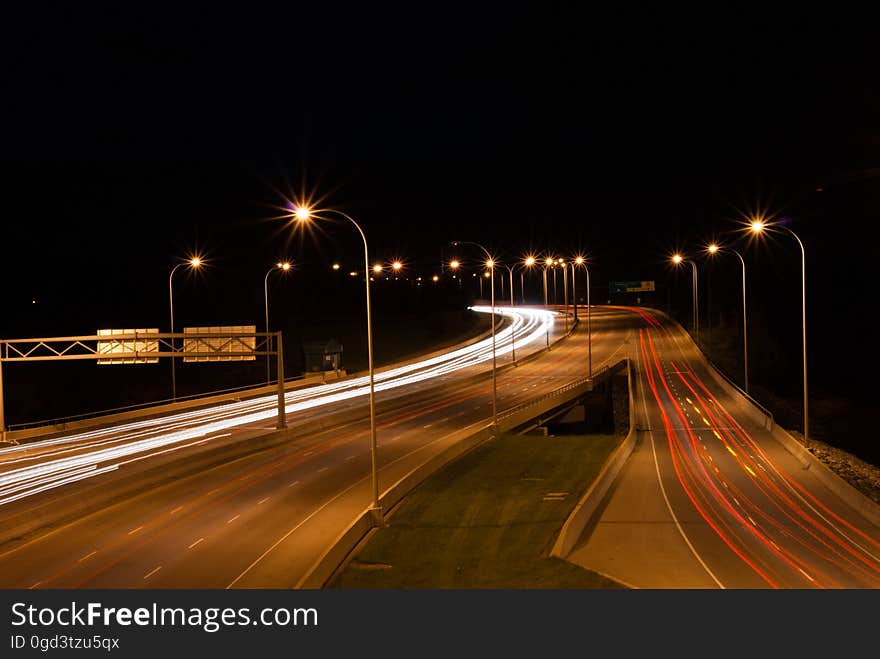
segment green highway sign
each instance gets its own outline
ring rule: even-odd
[[[651,291],[655,290],[655,281],[628,281],[626,282],[609,282],[609,293],[642,292]]]

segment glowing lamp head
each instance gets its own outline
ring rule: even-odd
[[[436,282],[439,281],[439,276],[437,275],[433,275],[432,280],[432,281]]]
[[[305,221],[311,219],[311,210],[304,206],[298,206],[294,211],[294,218],[299,221]]]
[[[331,266],[334,271],[339,270],[341,266],[340,265],[339,263],[335,263]]]
[[[490,259],[486,261],[486,267],[491,269],[495,266],[494,260]]]
[[[707,248],[708,252],[711,254],[716,254],[719,250],[720,249],[718,245],[714,243],[711,243]]]
[[[525,265],[529,267],[533,266],[535,264],[536,260],[534,256],[528,256],[525,260]]]
[[[189,262],[192,267],[196,268],[200,267],[200,266],[202,262],[200,258],[198,257],[192,257]]]
[[[683,257],[679,254],[675,254],[672,258],[673,263],[677,265],[678,264],[679,264],[683,261]]]
[[[757,219],[752,222],[750,226],[751,231],[757,234],[762,232],[766,228],[766,224],[763,220]]]
[[[461,263],[457,260],[452,260],[449,264],[450,269],[455,269],[459,268],[460,264]]]
[[[485,278],[489,278],[490,276],[490,272],[486,271],[488,272],[484,272],[484,276]]]
[[[403,264],[399,261],[393,261],[392,266],[393,270],[397,271],[401,270]]]
[[[276,264],[278,268],[284,271],[289,271],[291,267],[291,266],[290,262],[280,262]]]
[[[373,269],[374,273],[381,273],[383,269],[381,265],[379,264],[377,264],[373,266]]]
[[[553,265],[554,263],[554,259],[550,257],[547,257],[545,261],[545,265],[548,266],[548,267]]]
[[[577,258],[576,256],[575,262],[577,265],[581,265],[583,264],[585,260],[584,257],[580,256],[578,256]]]

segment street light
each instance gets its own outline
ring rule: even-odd
[[[264,278],[264,290],[265,312],[265,324],[267,335],[270,331],[269,324],[268,286],[268,279],[271,273],[277,270],[284,272],[288,272],[291,267],[290,261],[278,262],[273,268],[268,270]],[[270,355],[266,354],[267,384],[271,384],[270,367]],[[338,264],[334,267],[338,268]]]
[[[742,281],[742,306],[743,328],[743,344],[744,386],[745,392],[749,393],[747,334],[746,284],[746,273],[744,260],[741,254],[737,250],[729,248],[722,248],[718,245],[712,242],[707,248],[708,253],[713,256],[719,253],[727,252],[735,254],[739,259],[741,263]]]
[[[491,324],[492,346],[492,386],[493,390],[492,399],[492,434],[497,434],[497,398],[496,349],[495,314],[494,309],[495,305],[494,286],[494,261],[490,253],[485,247],[478,243],[470,241],[454,241],[450,244],[454,246],[465,245],[471,245],[479,248],[486,254],[486,265],[489,269],[488,274],[490,278],[491,298]]]
[[[377,449],[373,350],[370,293],[370,266],[367,240],[363,231],[357,222],[346,213],[335,209],[323,209],[319,212],[327,212],[334,213],[346,219],[354,225],[363,242],[364,250],[366,310],[368,355],[369,387],[370,433],[371,470],[372,490],[372,504],[371,509],[374,523],[380,526],[383,522],[382,510],[379,501],[377,465]],[[320,219],[316,212],[304,206],[298,206],[294,212],[294,217],[301,222],[309,221],[312,217]],[[373,268],[373,272],[382,272],[382,266],[377,264]]]
[[[169,275],[169,292],[170,320],[171,334],[174,335],[174,316],[172,280],[174,272],[180,267],[185,265],[193,269],[198,269],[202,264],[201,257],[195,256],[186,261],[178,263],[173,267]],[[172,400],[176,400],[176,371],[175,367],[176,359],[172,356],[171,360],[172,382]],[[171,338],[171,348],[173,354],[175,346],[175,340],[173,336]]]
[[[785,230],[797,241],[801,251],[802,309],[802,347],[803,381],[804,435],[804,444],[807,445],[809,437],[808,387],[807,360],[807,339],[806,296],[805,282],[806,272],[805,249],[803,243],[796,233],[786,226],[779,224],[769,225],[760,218],[754,220],[750,226],[751,231],[759,236],[763,231],[778,228]]]
[[[577,256],[572,267],[572,280],[574,285],[574,271],[575,265],[585,269],[587,277],[586,285],[587,291],[586,299],[587,307],[587,323],[588,345],[588,367],[589,377],[592,378],[593,369],[592,368],[591,322],[590,278],[589,268],[584,257]],[[575,297],[575,311],[577,307],[577,302]]]
[[[515,266],[515,264],[511,266],[505,265],[504,266],[509,272],[510,296],[510,303],[511,307],[515,307],[514,300],[514,294],[513,273]],[[515,345],[515,322],[511,328],[511,341],[512,361],[514,365],[516,364]]]
[[[692,270],[692,288],[693,310],[693,320],[694,338],[699,342],[699,323],[698,300],[698,282],[696,265],[691,259],[685,259],[681,254],[675,254],[672,258],[673,264],[678,265],[682,263],[686,263],[690,265]]]
[[[556,264],[562,268],[563,276],[563,283],[564,293],[563,298],[564,306],[564,310],[563,314],[564,318],[564,328],[566,333],[568,330],[568,321],[567,317],[568,307],[568,295],[567,272],[567,267],[563,258],[556,259]]]
[[[548,294],[547,271],[548,268],[552,267],[554,260],[552,257],[547,257],[544,262],[543,275],[543,282],[544,304],[545,307],[548,306]]]
[[[534,266],[536,262],[536,258],[534,256],[528,255],[524,261],[523,265],[528,268],[530,268]],[[521,269],[521,300],[522,304],[525,304],[524,274],[524,269]]]

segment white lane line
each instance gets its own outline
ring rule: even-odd
[[[239,518],[242,515],[238,514],[232,518],[228,520],[227,520],[226,524],[232,523],[233,522]]]
[[[434,424],[427,424],[423,426],[423,429],[431,428],[430,427]]]
[[[207,493],[206,496],[210,496],[220,491],[220,488],[215,488]]]
[[[133,529],[128,532],[128,535],[132,535],[136,533],[143,528],[143,525],[142,525]]]
[[[327,470],[329,468],[325,466],[325,467],[320,468],[317,472],[318,473],[320,473]]]
[[[193,542],[190,546],[189,544],[188,549],[192,549],[204,540],[204,537],[203,537]]]
[[[257,505],[260,505],[264,503],[269,500],[270,497],[265,497],[265,498],[259,501]]]
[[[160,565],[150,572],[146,574],[143,578],[145,580],[149,578],[163,568],[162,567],[161,565]]]
[[[30,586],[29,589],[36,589],[36,587],[42,583],[43,583],[42,579],[41,581],[39,581]]]
[[[688,546],[691,552],[706,572],[721,589],[726,588],[714,574],[696,550],[690,541],[673,510],[660,474],[659,464],[656,451],[653,431],[647,431],[651,440],[651,447],[655,465],[655,469],[659,485],[668,510],[673,519],[680,534]],[[648,412],[645,393],[644,370],[644,360],[640,360],[643,367],[639,374],[640,395],[645,416],[645,421],[648,422],[650,418]]]
[[[179,506],[170,511],[171,516],[172,515],[179,511],[183,509],[183,506]]]
[[[353,459],[357,456],[355,455],[350,455],[345,458],[346,461],[348,461]]]
[[[305,451],[301,454],[305,456],[310,455],[314,453],[314,450],[307,450],[309,451]]]
[[[79,561],[77,562],[82,562],[88,559],[97,553],[97,550],[95,550],[77,560]]]
[[[296,480],[292,482],[287,486],[289,488],[299,484],[300,480]]]

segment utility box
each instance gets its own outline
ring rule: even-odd
[[[302,341],[305,370],[306,374],[311,373],[333,371],[337,372],[343,369],[343,345],[337,340],[332,338],[328,340],[308,341]]]

